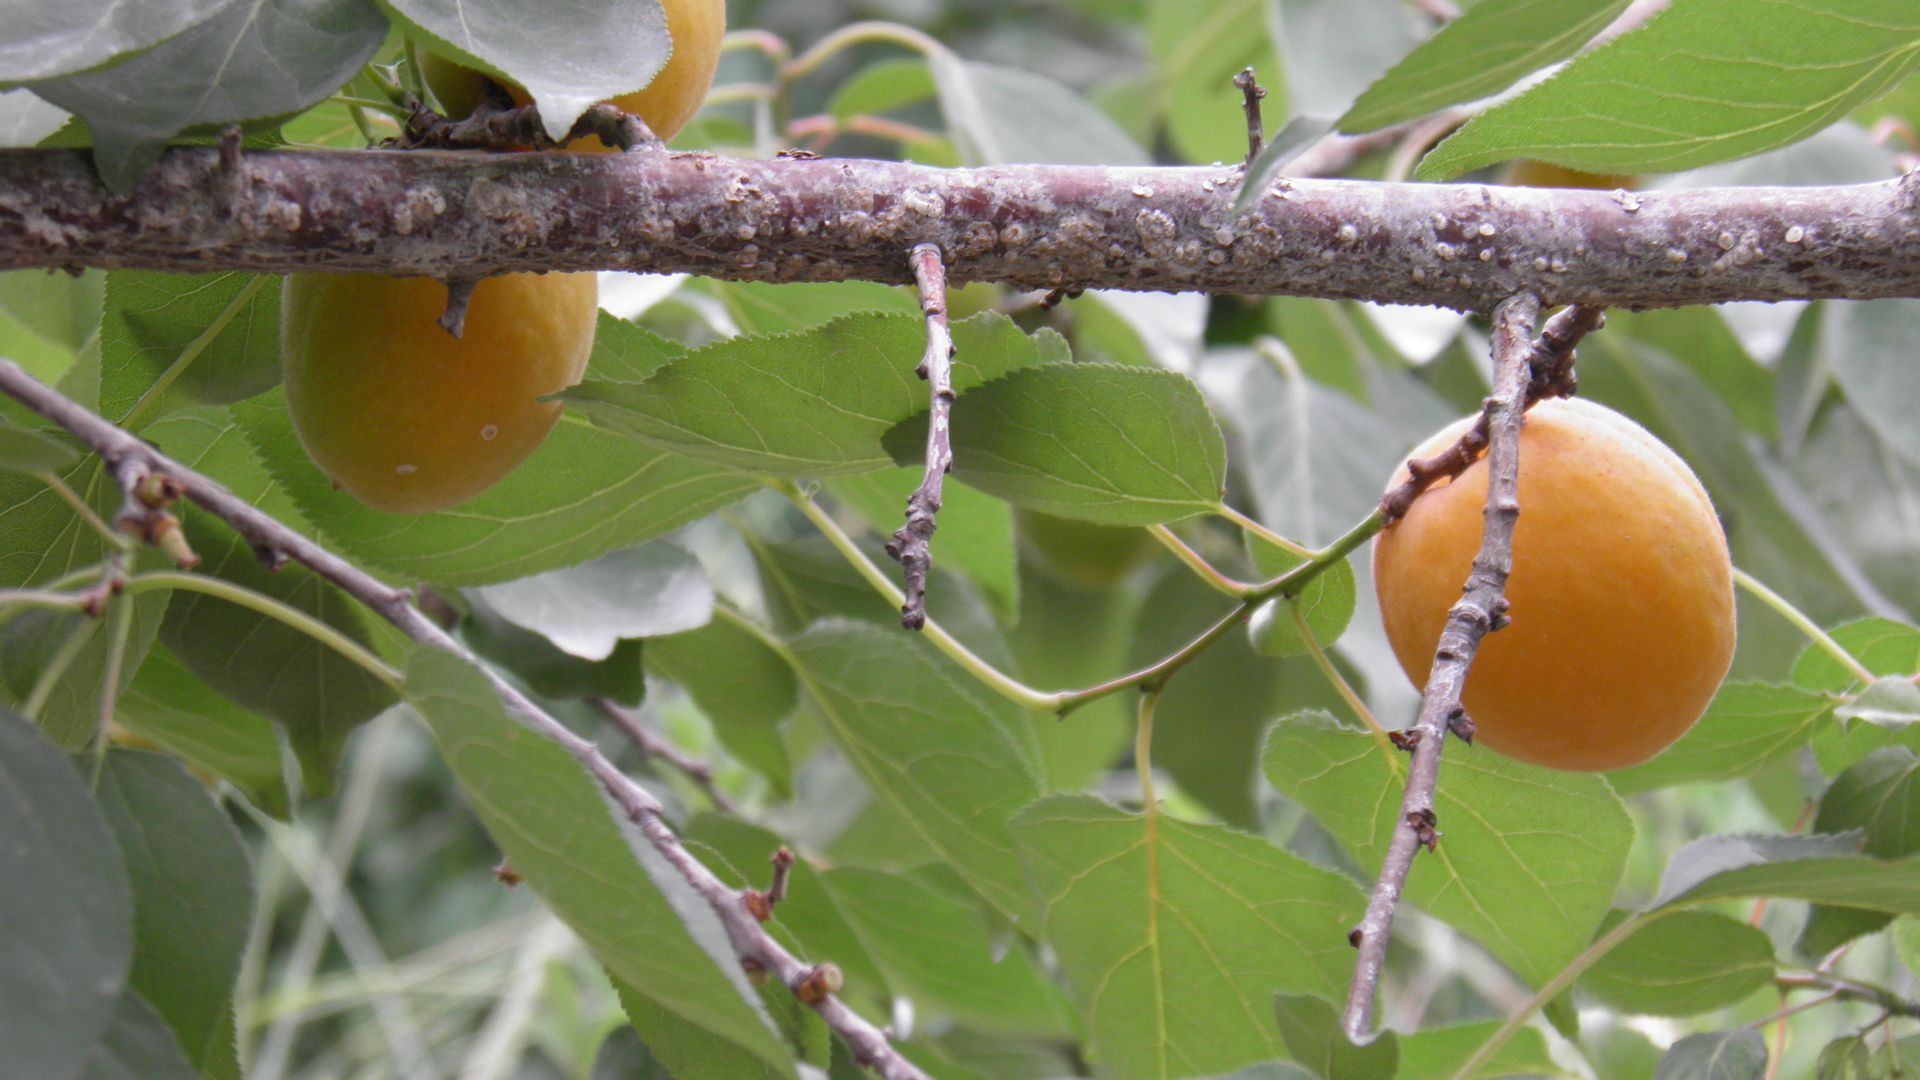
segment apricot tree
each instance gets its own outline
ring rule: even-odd
[[[503,0],[23,0],[0,33],[0,371],[0,1058],[25,1077],[388,1076],[1376,1077],[1893,1075],[1917,1063],[1914,917],[1920,914],[1920,627],[1920,377],[1909,356],[1920,289],[1920,182],[1912,177],[1920,18],[1903,0],[1347,0],[1169,0],[915,7],[920,25],[856,21],[843,4],[734,4],[726,39],[710,4],[632,0],[541,10]]]

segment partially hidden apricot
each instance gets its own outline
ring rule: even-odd
[[[1640,180],[1637,176],[1592,173],[1533,159],[1524,159],[1511,164],[1501,182],[1506,185],[1542,188],[1615,190],[1638,188]]]
[[[726,22],[725,0],[665,0],[666,25],[673,49],[669,60],[644,89],[611,99],[611,105],[641,117],[661,140],[669,140],[679,133],[699,109],[714,78]],[[422,55],[421,76],[450,115],[457,118],[469,114],[482,101],[487,76],[431,53]],[[567,150],[598,153],[614,151],[593,135],[569,143]],[[525,106],[532,100],[525,90],[514,84],[502,84],[517,105]]]
[[[281,336],[282,367],[292,424],[311,460],[340,487],[375,509],[401,513],[425,512],[455,506],[494,485],[538,447],[559,418],[561,405],[537,400],[580,381],[591,351],[597,314],[597,278],[591,274],[518,274],[487,278],[477,286],[468,308],[461,338],[452,337],[437,321],[445,309],[447,288],[433,279],[350,275],[293,274],[283,284]]]
[[[1511,625],[1485,638],[1466,680],[1463,701],[1481,743],[1512,758],[1557,769],[1597,772],[1637,764],[1653,757],[1684,734],[1701,715],[1729,668],[1736,638],[1731,564],[1724,533],[1698,478],[1676,454],[1635,422],[1603,406],[1577,399],[1542,401],[1523,423],[1513,570],[1506,588]],[[1374,575],[1387,635],[1400,664],[1417,685],[1424,685],[1448,611],[1458,599],[1480,544],[1488,478],[1484,457],[1455,479],[1432,488],[1374,542]],[[1426,457],[1452,443],[1472,421],[1468,418],[1433,436],[1412,455]]]

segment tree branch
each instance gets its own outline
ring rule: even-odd
[[[925,598],[932,561],[930,546],[942,504],[944,478],[953,465],[949,420],[955,396],[952,386],[951,365],[954,349],[946,308],[946,276],[939,248],[924,244],[913,249],[910,260],[926,325],[927,345],[916,373],[929,384],[930,405],[923,481],[908,499],[905,522],[886,545],[887,554],[903,565],[905,582],[901,624],[912,631],[924,628],[927,618]]]
[[[1415,855],[1422,846],[1432,850],[1439,840],[1434,800],[1442,749],[1450,728],[1463,725],[1465,715],[1460,706],[1462,687],[1482,637],[1505,624],[1503,591],[1512,566],[1512,541],[1518,515],[1519,438],[1529,380],[1530,335],[1539,311],[1539,299],[1524,292],[1501,303],[1493,315],[1494,386],[1484,411],[1490,433],[1487,451],[1489,480],[1483,540],[1460,600],[1452,608],[1440,638],[1415,725],[1402,737],[1412,754],[1401,813],[1363,920],[1350,937],[1358,952],[1345,1015],[1346,1033],[1357,1042],[1370,1032],[1375,993],[1400,895]]]
[[[681,750],[664,736],[651,730],[631,711],[604,697],[591,698],[592,707],[624,733],[646,759],[660,762],[680,772],[694,782],[721,813],[736,817],[740,816],[740,807],[716,785],[711,766]]]
[[[148,477],[164,477],[193,502],[220,518],[268,557],[299,562],[379,614],[416,643],[460,656],[479,669],[508,708],[533,730],[561,745],[582,764],[655,848],[711,907],[744,969],[778,977],[846,1042],[857,1062],[873,1069],[884,1080],[928,1080],[927,1075],[893,1049],[886,1036],[828,992],[832,964],[805,965],[766,933],[748,908],[743,891],[730,888],[688,852],[664,819],[661,802],[604,758],[594,745],[570,731],[477,658],[411,604],[407,591],[392,589],[240,499],[219,484],[167,458],[156,449],[32,378],[11,361],[0,360],[0,390],[87,444],[118,477],[137,471]]]
[[[171,149],[132,192],[115,196],[100,184],[83,152],[0,150],[0,267],[355,271],[456,279],[518,271],[611,269],[686,272],[737,280],[910,282],[912,274],[896,254],[926,243],[939,248],[953,282],[989,280],[1024,289],[1104,288],[1311,296],[1487,310],[1506,297],[1529,291],[1547,305],[1580,303],[1651,307],[1747,300],[1920,297],[1920,176],[1850,187],[1703,189],[1628,196],[1593,191],[1281,178],[1247,214],[1233,212],[1240,170],[1236,167],[1125,167],[1016,166],[954,170],[866,160],[744,160],[652,150],[619,155],[485,154],[450,151],[250,152],[223,166],[217,148]]]

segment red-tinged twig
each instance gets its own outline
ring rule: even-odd
[[[1604,325],[1604,307],[1575,304],[1550,318],[1537,339],[1533,341],[1525,358],[1527,381],[1524,408],[1546,398],[1571,396],[1578,387],[1574,372],[1575,346],[1589,333]],[[1418,496],[1440,480],[1456,477],[1478,459],[1488,444],[1488,414],[1483,412],[1472,426],[1453,444],[1431,457],[1407,461],[1408,478],[1387,493],[1379,505],[1389,523],[1403,517]]]
[[[1540,308],[1538,298],[1522,293],[1501,303],[1493,316],[1494,386],[1486,402],[1489,480],[1483,540],[1459,602],[1452,607],[1439,641],[1417,720],[1407,736],[1412,744],[1410,765],[1400,816],[1362,921],[1349,938],[1359,952],[1344,1015],[1348,1037],[1358,1040],[1369,1034],[1377,986],[1399,898],[1418,849],[1432,849],[1438,842],[1435,796],[1442,751],[1452,718],[1462,714],[1460,699],[1467,674],[1483,635],[1504,625],[1506,604],[1503,593],[1512,564],[1512,538],[1520,510],[1518,498],[1519,440],[1529,376],[1530,336]]]
[[[921,630],[926,624],[926,591],[932,563],[930,544],[937,527],[937,515],[942,505],[944,477],[952,466],[950,419],[954,396],[950,371],[954,348],[946,309],[946,276],[940,251],[929,244],[915,247],[909,257],[926,326],[926,349],[916,373],[929,384],[930,405],[923,481],[908,499],[905,522],[886,545],[886,552],[904,567],[902,625],[911,630]]]
[[[1240,71],[1233,79],[1234,86],[1242,91],[1243,107],[1247,123],[1248,150],[1244,166],[1250,170],[1264,145],[1264,126],[1262,114],[1262,101],[1266,95],[1266,90],[1258,84],[1254,68],[1250,66]]]
[[[666,738],[647,727],[633,712],[606,698],[593,698],[592,705],[621,731],[647,759],[664,764],[684,774],[700,788],[717,810],[730,816],[739,817],[740,809],[734,801],[717,787],[711,765],[689,755]]]
[[[571,732],[412,605],[409,593],[386,585],[231,493],[222,485],[170,459],[151,446],[27,375],[16,363],[0,359],[0,391],[82,440],[118,474],[131,464],[178,484],[185,498],[225,522],[259,551],[301,563],[375,612],[416,643],[461,657],[479,670],[505,705],[534,731],[560,745],[583,766],[654,848],[714,911],[737,959],[750,974],[776,977],[808,1004],[849,1047],[855,1060],[886,1080],[930,1080],[925,1073],[898,1053],[882,1031],[850,1010],[830,989],[838,973],[830,964],[806,965],[766,933],[742,903],[742,891],[729,887],[689,852],[665,820],[663,804],[603,756],[592,743]]]

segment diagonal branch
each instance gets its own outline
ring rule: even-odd
[[[951,363],[955,351],[946,308],[946,273],[939,248],[923,244],[913,249],[910,259],[927,328],[927,346],[916,374],[929,383],[930,404],[924,478],[908,500],[905,522],[886,546],[887,554],[903,565],[905,575],[902,623],[907,629],[920,630],[926,623],[925,597],[932,561],[930,546],[942,504],[944,476],[952,467],[950,416],[955,395],[952,388]]]
[[[712,766],[680,749],[664,736],[648,728],[634,713],[608,698],[595,696],[590,703],[604,717],[616,726],[635,746],[647,760],[661,762],[686,776],[698,786],[719,811],[733,817],[741,817],[740,807],[718,787],[714,778]]]
[[[1504,588],[1512,566],[1512,541],[1518,515],[1519,438],[1529,382],[1530,335],[1539,311],[1539,299],[1523,292],[1499,304],[1493,319],[1494,386],[1484,411],[1490,433],[1487,451],[1489,480],[1483,540],[1460,600],[1452,608],[1440,638],[1416,723],[1401,739],[1411,750],[1411,763],[1400,815],[1363,920],[1350,937],[1358,952],[1345,1014],[1346,1034],[1357,1042],[1370,1032],[1374,998],[1401,892],[1417,850],[1438,844],[1434,801],[1442,749],[1449,729],[1471,731],[1460,704],[1463,685],[1482,637],[1505,624]]]
[[[1493,186],[1280,178],[1245,213],[1235,209],[1240,167],[1124,167],[1027,165],[950,169],[868,160],[748,160],[651,150],[615,155],[489,154],[449,151],[283,151],[240,154],[224,165],[216,147],[170,149],[131,192],[109,193],[81,151],[0,150],[0,267],[362,272],[454,279],[541,270],[625,269],[764,281],[913,280],[898,252],[935,244],[952,282],[997,281],[1019,289],[1098,288],[1305,296],[1487,310],[1506,297],[1530,291],[1546,305],[1589,302],[1652,308],[1748,300],[1920,297],[1920,176],[1848,187],[1714,188],[1633,194]]]
[[[663,804],[603,756],[595,746],[563,726],[414,607],[406,590],[394,590],[239,498],[214,481],[166,457],[151,446],[27,375],[16,363],[0,359],[0,390],[87,444],[117,476],[137,472],[147,477],[165,476],[185,497],[227,523],[266,557],[299,562],[379,614],[416,643],[457,655],[479,669],[508,708],[533,730],[559,744],[580,762],[664,859],[707,901],[724,929],[735,955],[746,970],[777,976],[847,1044],[857,1062],[872,1069],[884,1080],[930,1080],[893,1048],[886,1035],[827,992],[832,964],[806,965],[767,934],[749,910],[743,892],[728,886],[690,853],[663,818]]]

